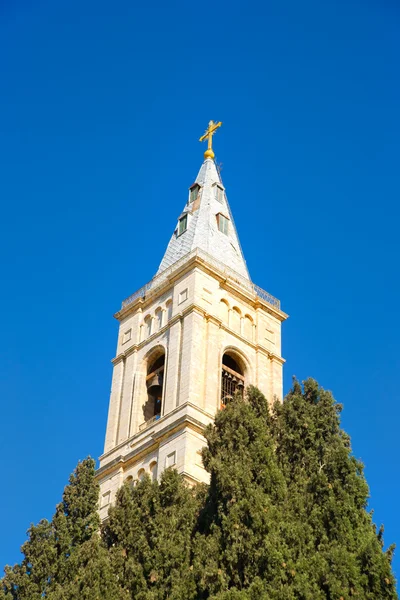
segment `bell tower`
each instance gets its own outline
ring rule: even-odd
[[[203,467],[200,452],[205,443],[203,433],[204,429],[237,391],[241,392],[249,384],[256,385],[270,401],[282,397],[281,324],[288,316],[281,310],[279,301],[251,281],[241,247],[223,183],[215,165],[211,138],[222,124],[211,121],[201,141],[208,140],[205,158],[195,181],[189,188],[185,204],[156,275],[150,281],[124,301],[115,316],[120,325],[113,374],[104,452],[100,459],[98,474],[101,489],[100,510],[104,519],[117,490],[125,480],[134,482],[147,473],[156,479],[167,467],[174,467],[190,482],[208,481],[208,475]]]

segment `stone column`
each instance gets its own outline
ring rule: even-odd
[[[207,361],[205,367],[205,395],[203,403],[204,410],[214,416],[220,404],[220,387],[221,371],[220,340],[220,321],[213,317],[208,317],[207,337],[205,343],[207,350]]]

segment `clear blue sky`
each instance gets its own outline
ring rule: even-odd
[[[282,300],[282,308],[291,315],[283,330],[286,392],[295,373],[300,380],[312,375],[344,404],[343,425],[352,437],[355,455],[365,462],[376,523],[386,523],[385,542],[400,542],[399,497],[399,333],[399,272],[400,8],[396,0],[313,0],[193,2],[106,2],[102,0],[19,1],[1,0],[0,5],[0,141],[1,361],[1,423],[0,566],[16,561],[29,524],[50,516],[78,459],[102,453],[117,328],[113,315],[122,300],[153,277],[199,167],[204,149],[197,141],[210,118],[224,121],[215,139],[216,151],[252,280]],[[400,576],[400,548],[394,564]]]

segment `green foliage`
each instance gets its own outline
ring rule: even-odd
[[[195,553],[196,572],[201,592],[207,598],[209,591],[216,592],[221,589],[247,588],[259,574],[265,579],[275,579],[282,563],[280,524],[281,519],[280,508],[286,495],[286,484],[278,465],[270,425],[270,420],[267,402],[258,390],[252,389],[248,396],[251,402],[243,402],[239,396],[216,416],[215,424],[206,431],[207,446],[203,453],[204,464],[211,475],[211,480],[207,502],[200,520]],[[207,570],[202,570],[202,556],[207,556],[209,566]]]
[[[296,381],[284,402],[270,407],[265,398],[256,388],[249,387],[245,399],[237,397],[216,415],[215,423],[205,431],[207,445],[203,452],[204,466],[210,474],[210,485],[190,488],[174,470],[164,470],[159,483],[146,478],[135,486],[125,485],[120,489],[107,521],[101,530],[97,512],[98,488],[95,478],[94,460],[88,459],[78,465],[51,522],[42,521],[28,531],[28,541],[22,546],[22,563],[7,569],[0,586],[0,600],[131,600],[207,600],[394,600],[398,598],[391,566],[393,547],[384,552],[383,527],[377,531],[367,510],[368,489],[361,464],[352,454],[349,437],[340,429],[341,406],[311,378],[302,386]]]
[[[57,506],[55,514],[51,522],[44,520],[28,529],[28,541],[20,548],[24,556],[21,564],[5,568],[5,576],[2,581],[2,592],[5,600],[41,600],[45,598],[52,600],[71,600],[76,598],[96,600],[118,598],[114,592],[114,576],[109,567],[108,553],[98,534],[99,525],[98,506],[99,487],[95,477],[95,461],[89,458],[78,464],[64,491],[62,502]],[[107,596],[107,589],[111,591]]]
[[[51,600],[128,600],[129,596],[123,595],[120,590],[115,574],[113,573],[107,549],[98,535],[94,534],[89,540],[83,542],[76,552],[71,555],[71,568],[69,572],[69,576],[62,581],[58,580],[54,583],[52,591],[46,596]]]
[[[349,436],[341,430],[339,417],[342,407],[335,402],[330,392],[321,389],[314,380],[310,379],[304,383],[303,390],[297,381],[283,404],[276,403],[272,412],[272,428],[276,444],[276,455],[288,486],[288,496],[285,505],[287,521],[291,523],[291,535],[287,539],[290,550],[286,563],[291,565],[296,574],[291,586],[297,595],[306,590],[309,598],[397,598],[394,579],[391,571],[390,556],[382,552],[382,541],[376,531],[366,510],[368,489],[363,473],[363,465],[352,456]]]
[[[31,600],[40,600],[46,592],[49,586],[49,581],[54,575],[57,563],[57,554],[55,546],[54,531],[51,523],[46,520],[42,520],[36,527],[32,525],[28,531],[29,540],[23,544],[21,550],[24,556],[22,563],[13,567],[6,567],[3,583],[5,595],[6,599]]]
[[[191,561],[191,548],[201,494],[200,490],[196,493],[185,485],[181,477],[173,470],[166,470],[162,475],[160,483],[153,482],[147,477],[137,486],[131,487],[127,484],[118,492],[115,506],[110,509],[108,521],[102,534],[109,548],[114,572],[132,598],[143,599],[157,599],[168,598],[172,600],[197,598]]]

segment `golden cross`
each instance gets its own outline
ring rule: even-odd
[[[204,154],[205,159],[209,158],[214,159],[214,153],[212,149],[212,137],[216,131],[222,124],[222,122],[217,123],[211,120],[208,125],[208,127],[203,136],[198,140],[201,142],[208,139],[208,148]]]

